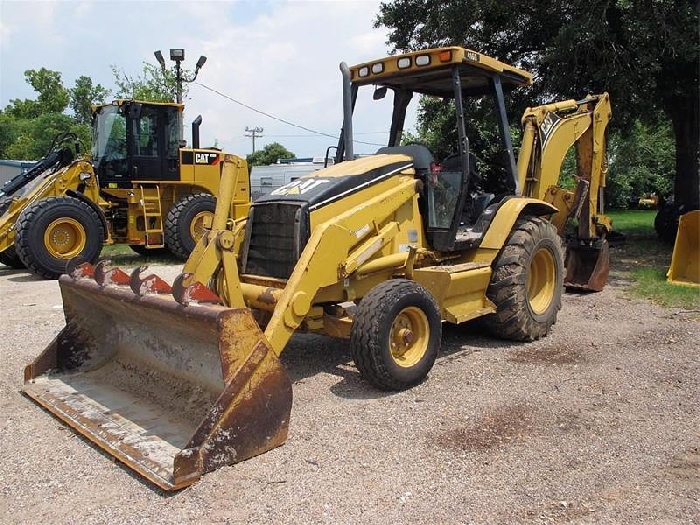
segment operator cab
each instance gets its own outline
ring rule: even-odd
[[[92,154],[94,166],[101,186],[107,188],[130,188],[135,180],[165,181],[179,179],[179,117],[183,108],[181,104],[155,103],[148,103],[131,100],[116,100],[110,105],[93,107],[93,147]]]
[[[389,154],[401,153],[413,157],[416,175],[423,183],[420,201],[428,241],[434,249],[445,251],[462,250],[478,246],[500,203],[508,196],[520,194],[515,161],[504,103],[504,91],[531,84],[532,76],[528,73],[471,50],[457,46],[400,55],[350,67],[341,63],[344,79],[344,121],[335,162],[353,159],[352,116],[360,87],[371,85],[375,88],[373,100],[382,99],[390,89],[393,93],[393,107],[388,144],[377,152]],[[436,159],[426,146],[421,144],[401,145],[406,110],[415,93],[436,98],[449,102],[456,117],[452,149]],[[478,173],[476,157],[470,149],[467,120],[469,111],[480,110],[489,104],[499,130],[500,152],[505,160],[497,178],[486,185]]]

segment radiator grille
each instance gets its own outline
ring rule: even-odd
[[[279,203],[273,203],[260,204],[253,206],[252,221],[247,242],[245,266],[245,273],[283,279],[289,278],[303,248],[302,243],[306,245],[307,235],[300,235],[300,219],[302,208],[299,204]]]

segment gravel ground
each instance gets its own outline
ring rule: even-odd
[[[699,314],[658,307],[625,294],[626,282],[619,276],[600,294],[565,296],[562,311],[551,335],[536,343],[514,344],[487,338],[470,327],[445,327],[442,353],[427,381],[409,391],[391,394],[377,392],[362,382],[352,364],[348,343],[315,336],[295,336],[282,359],[294,383],[294,402],[289,439],[284,446],[242,463],[213,472],[194,485],[173,495],[160,492],[75,434],[20,394],[22,367],[43,349],[64,325],[58,283],[37,280],[27,274],[0,266],[0,305],[5,327],[0,374],[0,519],[2,523],[48,522],[55,523],[456,523],[572,522],[595,523],[700,523]],[[173,280],[177,267],[151,268]]]

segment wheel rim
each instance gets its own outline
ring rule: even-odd
[[[211,221],[213,217],[213,213],[209,211],[203,211],[196,214],[190,224],[190,229],[189,227],[191,238],[197,242],[202,236],[204,232],[206,223],[207,224],[211,225]]]
[[[55,220],[46,228],[44,235],[44,244],[49,254],[55,258],[66,259],[70,259],[81,253],[85,248],[87,237],[85,229],[81,223],[72,218],[63,217]]]
[[[392,358],[397,365],[408,368],[417,364],[427,352],[430,332],[429,323],[427,317],[423,311],[416,307],[410,307],[402,310],[393,321],[389,337],[390,350]]]
[[[548,250],[543,248],[538,250],[533,257],[527,277],[527,293],[530,306],[534,313],[541,314],[545,312],[550,305],[555,295],[556,277],[556,267],[552,253]]]

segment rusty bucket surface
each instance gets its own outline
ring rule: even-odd
[[[60,280],[66,326],[36,360],[25,368],[24,393],[93,442],[166,491],[183,488],[214,469],[246,459],[280,445],[286,440],[292,401],[292,388],[287,374],[248,309],[229,309],[218,306],[182,306],[170,297],[134,294],[128,286],[100,287],[91,279],[74,280],[63,275]]]
[[[684,214],[680,217],[678,231],[676,238],[670,267],[667,274],[669,282],[676,284],[695,286],[700,286],[700,210],[695,210]]]
[[[610,270],[609,245],[607,239],[598,239],[590,243],[578,241],[568,242],[566,257],[566,276],[563,285],[568,289],[584,291],[598,292],[602,290],[607,282]]]

